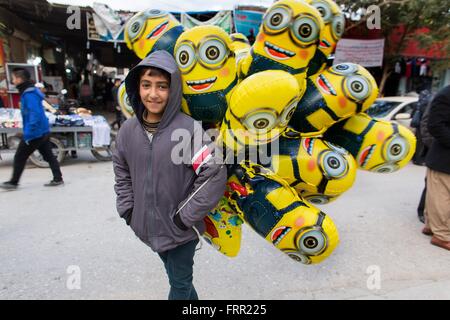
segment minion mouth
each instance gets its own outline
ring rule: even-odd
[[[363,168],[365,167],[367,163],[370,159],[376,147],[376,145],[374,144],[364,149],[361,153],[358,160],[359,165]]]
[[[326,39],[322,39],[320,42],[319,47],[322,48],[330,48],[331,46],[331,45]]]
[[[218,77],[214,77],[206,79],[195,81],[186,81],[186,83],[193,91],[200,92],[207,90],[212,87],[212,85],[216,82],[217,78]]]
[[[304,148],[311,157],[312,154],[312,148],[313,150],[315,140],[311,138],[305,138],[303,141],[303,146]]]
[[[318,78],[317,79],[317,84],[321,90],[325,92],[326,94],[331,95],[337,96],[337,92],[336,91],[331,84],[326,78],[326,77],[321,74],[320,74]]]
[[[266,53],[273,58],[279,60],[285,60],[295,56],[294,52],[283,49],[269,42],[265,41],[265,46],[264,48]]]
[[[273,244],[273,245],[277,246],[281,241],[291,230],[291,228],[286,226],[282,226],[274,230],[271,236],[271,240]]]
[[[169,23],[169,21],[167,20],[163,22],[156,27],[148,34],[147,39],[155,38],[161,34],[167,27]]]

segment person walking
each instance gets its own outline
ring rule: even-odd
[[[200,236],[205,230],[204,218],[217,204],[225,191],[227,176],[226,167],[220,165],[221,159],[199,123],[181,111],[182,85],[180,72],[173,57],[165,51],[156,51],[147,57],[128,74],[125,80],[126,88],[135,116],[125,121],[118,133],[113,159],[117,211],[140,239],[159,255],[164,264],[169,279],[170,289],[168,297],[171,300],[197,300],[198,296],[193,283],[193,271],[194,255]]]
[[[45,115],[44,108],[42,103],[44,96],[40,90],[36,88],[31,80],[30,74],[26,69],[20,68],[15,68],[12,73],[12,81],[19,91],[21,98],[20,102],[23,122],[23,136],[20,142],[14,157],[13,170],[12,176],[10,180],[0,185],[0,188],[8,190],[15,190],[18,186],[28,158],[35,150],[39,151],[43,157],[49,164],[54,178],[48,183],[44,185],[49,187],[63,185],[64,183],[59,164],[52,152],[52,147],[49,138],[50,129],[47,117]]]
[[[436,95],[431,104],[428,122],[428,128],[429,132],[434,138],[430,149],[426,157],[427,175],[427,188],[425,209],[426,219],[426,225],[422,232],[426,234],[432,235],[431,244],[435,245],[444,249],[450,250],[450,85],[439,91]]]

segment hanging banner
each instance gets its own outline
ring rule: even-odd
[[[187,29],[194,28],[192,27],[203,25],[215,25],[220,27],[230,34],[232,31],[232,11],[219,11],[214,17],[207,21],[200,21],[192,17],[185,13],[181,13],[181,24]]]
[[[111,9],[106,5],[99,3],[94,3],[93,7],[94,11],[93,13],[86,13],[87,29],[87,36],[88,40],[102,41],[107,42],[124,42],[124,28],[125,24],[133,15],[133,13],[119,13]]]
[[[234,10],[234,17],[235,29],[237,33],[241,33],[247,36],[247,37],[251,43],[253,42],[261,24],[263,19],[264,13],[255,11],[245,10]]]
[[[352,39],[342,39],[338,42],[335,55],[334,64],[345,63],[345,62],[354,63],[358,64],[364,67],[381,67],[383,64],[384,51],[384,47],[385,39],[368,40]]]

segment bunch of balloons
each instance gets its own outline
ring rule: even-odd
[[[378,94],[377,84],[372,76],[364,67],[352,63],[332,64],[332,58],[345,27],[345,18],[339,7],[332,0],[279,0],[266,11],[254,44],[250,45],[243,34],[228,34],[219,27],[206,25],[185,30],[172,15],[158,10],[149,10],[136,14],[125,26],[127,44],[141,59],[156,50],[166,50],[174,56],[182,75],[183,87],[182,110],[194,118],[218,129],[220,133],[217,141],[234,157],[270,146],[266,161],[262,161],[260,155],[251,161],[246,157],[238,163],[227,165],[228,177],[227,189],[219,204],[205,219],[207,230],[203,237],[223,254],[232,257],[238,254],[241,241],[241,227],[244,222],[274,246],[295,260],[307,264],[319,263],[331,254],[339,242],[337,228],[330,217],[315,206],[333,201],[350,188],[355,181],[357,169],[383,173],[399,170],[411,159],[415,149],[415,137],[408,129],[396,123],[376,120],[363,113],[372,105]],[[119,95],[126,117],[132,116],[132,109],[127,102],[125,88],[121,88]]]

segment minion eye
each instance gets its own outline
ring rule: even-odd
[[[319,26],[314,19],[307,17],[300,17],[295,20],[292,28],[295,36],[297,39],[303,42],[312,42],[317,40],[319,36],[320,30]]]
[[[316,205],[322,205],[326,204],[330,202],[330,198],[326,196],[322,195],[314,195],[310,196],[304,198],[313,204]]]
[[[160,17],[168,15],[167,14],[167,12],[157,9],[150,9],[145,12],[146,17],[149,18],[155,19]]]
[[[195,52],[193,48],[189,45],[188,44],[184,44],[177,48],[177,49],[175,53],[176,60],[178,65],[180,69],[184,69],[188,68],[194,63],[195,59]]]
[[[311,260],[306,256],[299,253],[294,252],[290,252],[286,254],[292,259],[298,262],[305,264],[311,264]]]
[[[284,110],[281,116],[281,123],[284,125],[288,123],[292,117],[296,109],[297,105],[298,102],[296,101],[286,108]]]
[[[358,67],[354,64],[348,63],[340,63],[342,64],[333,65],[335,66],[331,67],[331,70],[340,75],[349,75],[357,72],[358,71]]]
[[[386,160],[391,161],[399,161],[401,160],[407,155],[408,151],[408,143],[403,137],[397,136],[390,141],[385,151],[386,153]]]
[[[289,24],[291,16],[287,9],[286,9],[282,7],[276,7],[268,13],[264,20],[264,25],[268,28],[274,30],[280,30],[284,28]]]
[[[352,97],[359,101],[364,101],[370,94],[370,87],[369,83],[364,77],[357,75],[348,78],[346,82],[347,91],[348,90]]]
[[[332,178],[336,179],[341,177],[348,171],[348,167],[347,163],[343,157],[338,153],[333,151],[330,151],[325,153],[323,157],[323,169],[326,175]]]
[[[211,40],[207,40],[200,48],[199,53],[200,59],[204,62],[208,64],[216,64],[222,62],[226,58],[227,54],[227,47],[222,41],[215,39]]]
[[[127,32],[130,39],[133,40],[139,36],[142,30],[145,23],[145,19],[142,15],[138,15],[131,20],[130,23],[127,28]]]
[[[244,124],[249,130],[254,131],[259,134],[260,133],[264,133],[270,131],[275,125],[277,119],[276,119],[275,115],[269,112],[258,112],[258,113],[250,115],[244,120]]]
[[[377,168],[372,170],[373,171],[379,173],[391,173],[397,170],[398,170],[398,166],[392,164],[389,164],[385,165],[378,167]]]
[[[325,237],[321,231],[315,230],[311,230],[304,233],[301,237],[299,241],[299,247],[302,252],[309,256],[315,256],[320,254],[326,247],[327,242]]]
[[[319,1],[315,1],[312,5],[314,7],[318,10],[326,25],[327,24],[330,22],[331,22],[332,18],[333,15],[330,7],[327,3]]]
[[[344,32],[345,28],[345,17],[342,15],[337,15],[339,16],[335,16],[332,23],[332,30],[334,35],[336,39],[340,39],[342,36]]]

